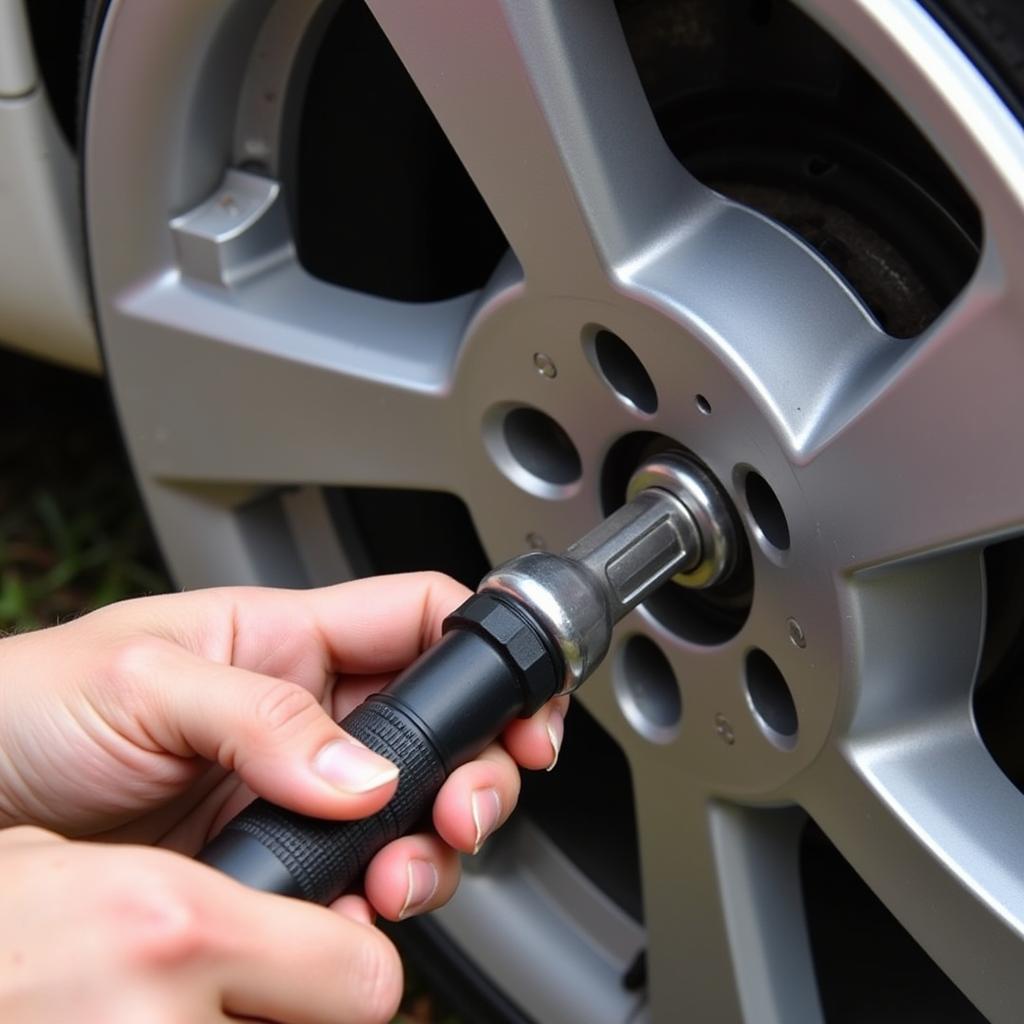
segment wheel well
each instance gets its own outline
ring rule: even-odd
[[[46,91],[63,134],[73,149],[77,149],[77,135],[79,66],[85,13],[87,0],[31,0],[25,4],[29,22],[34,53]]]

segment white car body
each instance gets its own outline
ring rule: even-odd
[[[36,65],[23,0],[0,0],[0,340],[14,348],[84,371],[100,372],[101,361],[88,298],[75,156],[60,131]]]

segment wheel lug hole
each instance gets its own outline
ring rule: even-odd
[[[627,343],[614,333],[604,328],[590,328],[585,334],[585,347],[589,358],[606,384],[620,400],[632,409],[648,416],[654,414],[658,407],[658,396],[652,378],[637,355]]]
[[[695,404],[699,412],[703,415],[710,415],[712,411],[712,407],[708,399],[702,394],[697,394],[695,397]]]
[[[655,642],[643,635],[633,635],[621,648],[614,673],[614,687],[621,710],[628,721],[644,738],[657,743],[668,743],[678,735],[683,709],[683,701],[677,678],[666,656]]]
[[[566,489],[576,484],[582,475],[582,463],[578,450],[566,431],[552,417],[538,409],[528,406],[502,404],[491,409],[484,421],[484,442],[492,458],[507,477],[526,490],[544,497],[560,497],[566,494]]]
[[[762,650],[755,648],[748,653],[745,662],[745,679],[748,701],[762,731],[773,744],[781,749],[790,750],[796,745],[798,730],[798,714],[792,694],[783,674],[771,657]]]
[[[791,541],[788,521],[780,501],[766,479],[753,469],[747,469],[743,476],[743,492],[752,525],[762,548],[774,556],[789,550]]]

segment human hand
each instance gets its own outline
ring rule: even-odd
[[[391,798],[396,784],[395,766],[346,738],[335,722],[438,638],[443,617],[469,595],[463,587],[436,573],[375,578],[312,591],[227,588],[141,599],[112,606],[55,628],[0,640],[0,824],[32,823],[74,835],[157,845],[192,855],[255,793],[308,815],[341,819],[371,815]],[[379,852],[366,872],[365,891],[375,910],[392,920],[437,907],[451,897],[459,879],[458,851],[472,852],[512,811],[520,788],[515,762],[529,768],[547,767],[557,755],[566,700],[560,699],[507,729],[503,741],[451,774],[434,803],[436,833],[403,837]]]
[[[402,992],[401,965],[391,943],[371,924],[362,900],[344,896],[334,913],[327,908],[253,891],[200,864],[162,850],[69,841],[34,827],[16,827],[0,832],[0,1020],[16,1024],[51,1024],[56,1020],[88,1024],[160,1024],[178,1022],[201,1024],[245,1018],[285,1024],[382,1024],[393,1016]]]

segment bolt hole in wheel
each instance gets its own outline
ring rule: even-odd
[[[567,433],[552,417],[538,409],[527,406],[498,406],[485,417],[484,430],[485,444],[499,467],[514,482],[532,492],[544,497],[563,497],[569,488],[580,480],[582,463],[575,445]]]
[[[743,489],[746,502],[758,535],[766,541],[775,551],[784,552],[790,548],[790,534],[786,515],[774,491],[764,478],[754,470],[748,470],[744,477]]]
[[[784,749],[792,749],[796,743],[798,728],[798,715],[790,689],[781,671],[773,660],[763,650],[755,649],[748,653],[745,662],[745,682],[750,705],[766,736],[777,746]]]
[[[732,511],[738,546],[736,566],[732,573],[721,582],[699,590],[689,589],[670,581],[659,588],[643,603],[642,608],[661,625],[684,640],[701,645],[723,644],[736,635],[747,620],[753,601],[753,568],[745,533],[733,508]],[[602,469],[601,492],[603,512],[608,515],[623,503],[628,482],[634,471],[646,460],[665,452],[682,452],[710,472],[700,459],[673,438],[652,432],[638,431],[619,438],[609,450]]]
[[[607,329],[599,328],[588,336],[586,343],[589,354],[604,380],[616,395],[629,406],[649,415],[655,414],[658,407],[658,398],[655,386],[648,372],[639,358],[626,342]]]
[[[703,394],[697,394],[695,397],[695,404],[699,412],[703,415],[710,415],[712,411],[712,407],[708,399]]]
[[[632,726],[642,735],[653,742],[668,743],[678,734],[683,708],[682,696],[674,671],[665,655],[655,642],[642,635],[635,635],[628,639],[620,652],[614,678],[617,697],[623,713]]]

